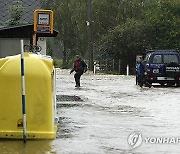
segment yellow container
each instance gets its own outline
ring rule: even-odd
[[[54,78],[53,59],[44,57],[38,55],[29,53],[24,53],[25,69],[25,80],[26,102],[26,108],[27,130],[27,138],[32,139],[52,139],[56,137],[57,125],[55,121],[55,115],[56,109],[54,93]],[[0,59],[0,138],[14,138],[18,139],[23,137],[22,118],[22,109],[21,92],[21,88],[20,55]]]

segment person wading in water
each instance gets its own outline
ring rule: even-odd
[[[87,71],[87,66],[85,62],[78,56],[80,55],[76,55],[75,58],[74,67],[73,68],[70,72],[70,74],[75,71],[76,72],[74,76],[76,84],[75,87],[80,87],[80,79],[81,75]]]

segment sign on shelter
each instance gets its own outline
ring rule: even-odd
[[[35,10],[34,13],[34,32],[37,33],[51,33],[52,35],[53,31],[53,11],[51,10]]]

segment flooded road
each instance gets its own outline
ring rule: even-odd
[[[0,141],[0,153],[11,153],[16,154],[20,153],[35,154],[43,153],[72,154],[153,154],[180,154],[180,149],[180,88],[172,87],[163,87],[157,86],[150,88],[141,88],[135,85],[135,76],[101,75],[87,74],[83,75],[81,80],[82,88],[75,88],[74,85],[75,85],[73,75],[69,75],[69,71],[61,70],[57,72],[57,95],[58,105],[57,114],[60,119],[57,136],[56,140],[34,141],[28,141],[26,145],[23,145],[22,141]]]

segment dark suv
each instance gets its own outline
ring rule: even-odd
[[[165,85],[165,84],[169,85],[173,85],[180,86],[180,52],[176,50],[149,50],[146,52],[146,56],[143,63],[144,65],[145,71],[146,81],[151,84],[154,83],[160,83],[161,85]]]

